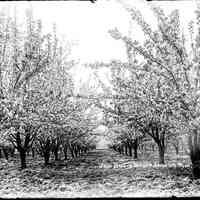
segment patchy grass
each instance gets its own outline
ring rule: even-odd
[[[192,180],[189,159],[187,156],[177,156],[173,155],[170,160],[168,154],[166,157],[166,165],[159,165],[157,159],[156,155],[153,157],[144,157],[144,155],[138,155],[142,158],[135,160],[127,156],[123,156],[110,150],[95,150],[75,160],[52,162],[52,166],[44,167],[42,158],[38,157],[34,159],[28,157],[28,168],[24,170],[20,170],[19,162],[16,158],[9,161],[1,159],[0,168],[0,196],[3,197],[84,197],[123,196],[127,197],[146,196],[196,196],[200,196],[200,180]]]

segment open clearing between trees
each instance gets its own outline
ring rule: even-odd
[[[168,159],[168,155],[166,155],[166,165],[158,165],[157,155],[149,157],[146,155],[140,155],[140,158],[136,160],[130,157],[122,155],[108,149],[96,149],[98,150],[93,150],[82,156],[73,160],[63,161],[52,161],[52,165],[48,167],[44,167],[40,157],[32,159],[31,157],[28,157],[28,168],[24,170],[21,170],[17,158],[11,158],[8,163],[5,159],[1,159],[0,172],[1,179],[0,182],[0,196],[3,197],[85,197],[122,196],[126,197],[131,196],[184,196],[189,195],[196,196],[200,196],[200,180],[193,180],[191,173],[189,159],[187,156],[178,156],[170,157],[170,162]]]

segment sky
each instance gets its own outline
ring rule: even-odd
[[[100,0],[95,3],[84,1],[45,1],[25,2],[27,1],[14,2],[17,6],[18,14],[22,19],[25,15],[24,10],[31,4],[33,8],[35,18],[41,18],[43,22],[44,30],[50,30],[52,27],[52,23],[57,23],[58,32],[69,40],[76,41],[78,45],[74,48],[74,55],[82,61],[80,62],[93,62],[97,60],[108,60],[118,58],[122,59],[126,58],[125,52],[123,50],[123,45],[111,38],[108,32],[109,29],[116,27],[125,34],[129,32],[130,26],[130,19],[129,15],[121,5],[118,0]],[[150,4],[157,4],[164,8],[167,12],[175,8],[180,8],[182,16],[186,22],[191,18],[192,14],[193,5],[192,1],[165,1],[149,2],[138,0],[122,0],[121,2],[130,4],[140,9],[143,13],[145,18],[150,24],[154,24],[155,19],[147,5]],[[132,25],[132,35],[137,38],[142,36],[138,27]],[[10,2],[0,2],[0,4],[7,5],[12,9],[14,7],[14,3]]]
[[[16,4],[19,18],[23,21],[25,14],[25,9],[31,5],[33,9],[35,18],[42,18],[44,30],[48,31],[52,29],[52,24],[55,23],[57,24],[58,33],[67,40],[74,41],[76,44],[73,49],[72,56],[78,60],[80,60],[80,63],[100,61],[108,61],[112,59],[116,59],[127,60],[124,47],[122,43],[115,40],[109,35],[108,30],[117,27],[122,33],[127,34],[131,31],[132,37],[141,40],[142,32],[136,24],[130,22],[130,16],[120,3],[120,0],[98,0],[95,4],[88,1],[37,1],[33,2],[23,1],[12,3],[14,2],[5,2],[1,1],[0,5],[8,6],[11,12]],[[181,11],[182,19],[185,25],[193,16],[192,11],[195,5],[194,1],[157,1],[148,2],[140,0],[121,0],[121,2],[132,5],[141,10],[147,22],[148,22],[153,26],[155,26],[155,19],[147,4],[153,4],[160,5],[167,12],[175,8],[179,8]]]

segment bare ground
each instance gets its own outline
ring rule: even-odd
[[[19,161],[18,159],[12,159],[8,161],[1,159],[0,168],[0,196],[3,197],[106,197],[117,197],[121,196],[125,197],[158,196],[200,196],[200,180],[192,180],[189,158],[186,156],[176,156],[170,157],[166,156],[166,165],[157,165],[157,155],[151,156],[147,156],[139,155],[140,159],[136,160],[130,157],[121,155],[110,150],[101,150],[94,150],[74,160],[53,162],[52,166],[44,167],[42,158],[28,158],[28,168],[24,170],[20,170]]]

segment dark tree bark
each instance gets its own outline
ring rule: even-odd
[[[20,135],[19,131],[18,133],[17,131],[17,140],[16,138],[17,149],[19,153],[21,162],[21,168],[23,169],[27,167],[26,162],[26,154],[28,150],[28,145],[30,142],[30,136],[29,132],[25,137],[25,141],[23,146],[22,143],[22,141]]]
[[[165,164],[164,158],[165,150],[163,146],[162,145],[158,145],[159,155],[159,164]]]
[[[125,150],[123,145],[121,145],[119,146],[120,154],[125,154]]]
[[[21,134],[18,130],[19,130],[19,127],[17,127],[17,131],[15,133],[11,134],[9,139],[12,144],[13,144],[14,148],[16,148],[19,153],[21,162],[21,168],[23,169],[27,167],[26,162],[26,155],[29,150],[32,146],[36,136],[38,129],[38,127],[34,127],[30,125],[28,125],[24,127],[25,134],[24,132],[23,135],[24,134],[23,138],[25,139],[22,139]]]
[[[69,147],[70,153],[71,153],[71,157],[74,158],[75,157],[74,152],[73,146],[72,143]]]
[[[11,155],[11,157],[14,157],[15,155],[15,148],[13,146],[10,151]]]
[[[81,154],[81,148],[78,144],[77,148],[77,152],[79,157]]]
[[[128,155],[128,147],[125,143],[124,147],[125,145],[125,155]]]
[[[134,159],[137,159],[138,157],[138,149],[139,145],[138,138],[133,139],[135,140],[130,141],[129,148],[129,149],[131,152],[128,154],[132,156],[132,149],[134,150]]]
[[[54,154],[55,160],[58,161],[59,160],[58,155],[58,148],[55,148],[53,152]]]
[[[196,161],[192,163],[192,172],[194,179],[200,179],[200,161]]]
[[[68,150],[68,145],[66,143],[63,148],[64,158],[64,160],[67,160],[68,158],[68,154],[67,156]]]
[[[32,153],[32,158],[36,157],[35,156],[35,148],[33,148],[31,149]]]
[[[22,149],[19,151],[21,163],[21,168],[24,169],[27,167],[26,162],[26,151],[23,149]]]
[[[118,147],[118,151],[121,155],[122,151],[122,150],[120,146]]]
[[[190,152],[190,158],[192,162],[192,170],[193,178],[196,179],[200,179],[200,139],[198,130],[195,129],[191,135],[190,135],[188,139],[189,139],[188,144],[189,144]]]
[[[114,151],[117,151],[115,144],[113,147]]]
[[[144,144],[142,144],[141,143],[140,148],[141,153],[144,153]]]
[[[54,155],[55,160],[58,161],[59,159],[59,155],[58,157],[59,153],[59,149],[61,144],[60,138],[57,138],[53,140],[53,144],[52,151]]]
[[[132,146],[130,145],[128,146],[129,152],[129,156],[133,157],[132,156]]]
[[[74,145],[74,149],[75,157],[78,157],[78,149],[77,145]]]
[[[45,166],[49,165],[50,163],[49,164],[50,154],[50,150],[49,152],[45,152],[44,156]]]
[[[175,141],[175,143],[172,143],[173,146],[175,150],[177,156],[179,153],[179,145],[178,141]]]
[[[155,146],[156,145],[152,144],[152,149],[153,153],[155,150]]]
[[[179,147],[177,146],[175,147],[176,155],[180,154],[179,153]]]
[[[163,129],[161,125],[162,124],[154,123],[151,122],[149,125],[149,131],[148,133],[153,139],[157,145],[158,147],[159,163],[160,164],[164,164],[165,162],[164,158],[165,152],[165,134],[166,129]]]
[[[38,151],[43,158],[44,158],[44,162],[45,166],[49,165],[51,163],[49,163],[51,151],[52,149],[52,141],[50,137],[48,137],[41,135],[43,136],[38,137],[36,145],[38,150]]]
[[[136,145],[134,145],[134,159],[137,159],[138,157],[138,152],[137,149],[138,151],[138,146]]]
[[[8,154],[8,149],[5,147],[3,147],[3,152],[6,159],[7,161],[9,157]]]

